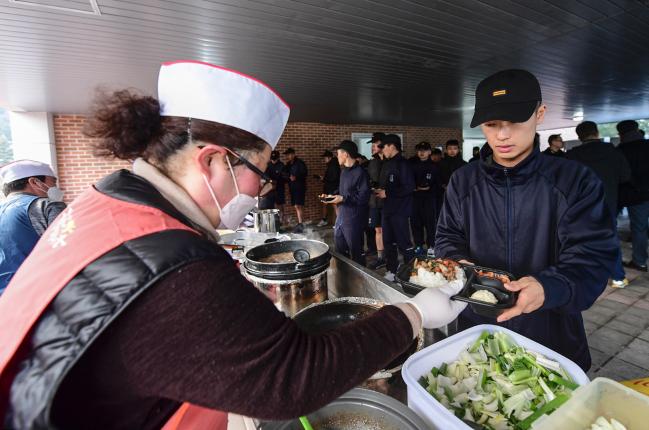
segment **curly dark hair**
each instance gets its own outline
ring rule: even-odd
[[[95,145],[95,153],[100,156],[110,156],[126,160],[133,160],[139,156],[162,166],[168,158],[187,144],[191,133],[192,140],[217,144],[238,151],[262,151],[267,143],[262,139],[248,132],[231,126],[209,121],[179,117],[164,117],[160,115],[160,103],[156,98],[140,94],[134,90],[125,89],[109,93],[100,90],[95,99],[90,116],[84,127],[84,134],[89,137],[98,139]]]

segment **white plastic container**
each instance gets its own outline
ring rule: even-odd
[[[649,428],[649,396],[642,394],[609,379],[598,377],[588,384],[577,389],[569,400],[552,414],[538,419],[533,426],[533,430],[583,430],[590,429],[591,425],[600,415],[608,419],[614,418],[625,426],[628,430],[645,429]]]
[[[478,325],[454,335],[440,342],[434,344],[412,355],[404,364],[402,370],[402,376],[407,385],[408,406],[416,412],[432,429],[447,430],[465,430],[470,428],[449,411],[423,388],[418,382],[420,377],[430,372],[433,367],[438,367],[444,362],[448,363],[457,360],[461,352],[473,343],[483,331],[494,332],[498,331],[506,333],[519,345],[560,363],[577,384],[583,385],[588,383],[589,379],[580,367],[570,360],[540,344],[505,328],[493,325]]]

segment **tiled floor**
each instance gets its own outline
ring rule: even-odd
[[[615,289],[608,287],[592,308],[583,313],[593,364],[589,373],[589,377],[603,376],[616,380],[621,380],[649,376],[649,274],[627,269],[627,278],[631,281],[628,287],[621,289]],[[627,260],[630,255],[630,244],[622,241],[622,248]]]

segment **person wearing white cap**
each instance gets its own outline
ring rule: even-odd
[[[6,428],[181,429],[224,429],[228,418],[224,411],[266,419],[289,419],[316,410],[363,381],[408,348],[421,327],[438,327],[452,321],[464,307],[448,298],[455,292],[429,288],[409,302],[384,307],[369,318],[324,334],[308,335],[244,278],[229,254],[216,243],[216,227],[236,228],[254,204],[271,153],[286,124],[290,110],[284,101],[263,83],[242,74],[205,63],[177,62],[161,66],[157,99],[125,90],[100,96],[86,128],[87,135],[98,139],[97,150],[122,159],[134,160],[133,171],[117,170],[75,199],[43,237],[0,299],[0,417]]]
[[[0,272],[0,296],[13,276],[25,259],[30,253],[46,229],[65,208],[62,198],[62,193],[56,185],[57,179],[55,174],[49,165],[37,161],[27,160],[19,160],[0,167],[0,181],[3,185],[2,190],[6,198],[0,204]]]

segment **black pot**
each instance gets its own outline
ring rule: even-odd
[[[312,240],[290,240],[263,244],[250,249],[246,254],[246,259],[244,266],[246,272],[256,277],[272,280],[290,280],[308,278],[324,271],[328,268],[331,257],[328,245],[323,242]],[[276,263],[262,262],[261,260],[273,255],[286,252],[297,252],[303,262]]]
[[[297,325],[307,333],[316,334],[327,332],[349,323],[366,318],[374,313],[384,306],[384,303],[373,299],[358,297],[344,297],[313,304],[297,313],[293,318]],[[407,350],[388,364],[382,373],[386,372],[389,374],[394,373],[399,370],[408,357],[422,348],[424,336],[422,331],[416,340],[415,339]]]

